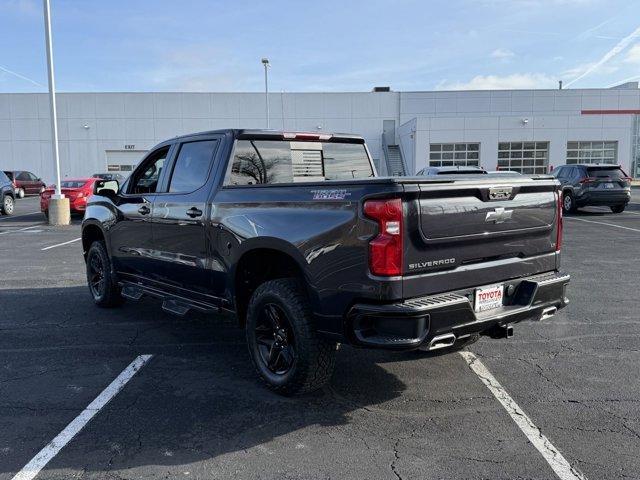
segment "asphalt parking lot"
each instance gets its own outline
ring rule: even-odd
[[[0,217],[0,479],[33,478],[22,469],[72,422],[140,355],[151,355],[104,407],[88,409],[93,417],[73,438],[59,438],[37,479],[80,478],[120,479],[173,478],[363,478],[380,479],[441,478],[469,479],[640,478],[640,189],[626,212],[616,216],[601,208],[590,208],[565,219],[563,268],[572,275],[569,306],[547,322],[518,324],[510,340],[483,339],[470,349],[573,470],[563,477],[552,467],[461,354],[426,358],[425,354],[366,351],[344,346],[338,351],[337,368],[329,388],[301,398],[282,398],[265,390],[256,378],[240,331],[229,318],[191,314],[181,319],[164,313],[157,302],[146,300],[109,311],[94,308],[85,284],[78,218],[70,227],[48,227],[34,197],[17,202],[15,217]]]

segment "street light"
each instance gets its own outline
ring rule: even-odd
[[[49,204],[49,223],[55,225],[66,225],[70,224],[70,217],[69,200],[62,194],[61,189],[60,168],[58,142],[57,117],[55,89],[55,79],[53,61],[53,56],[50,13],[50,7],[49,0],[43,0],[46,44],[48,75],[48,81],[50,104],[50,109],[52,140],[52,149],[55,165],[56,182],[54,195],[52,195]]]
[[[270,128],[269,107],[268,83],[268,68],[270,67],[269,58],[262,58],[261,61],[264,66],[265,90],[266,117],[266,128],[268,129]]]

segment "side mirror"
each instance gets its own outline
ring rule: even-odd
[[[94,183],[93,192],[94,195],[100,195],[109,197],[117,195],[119,188],[119,182],[116,180],[98,180]]]

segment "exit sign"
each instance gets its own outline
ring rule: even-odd
[[[125,144],[124,147],[125,150],[133,150],[135,149],[135,145],[133,144]]]

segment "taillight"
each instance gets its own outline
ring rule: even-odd
[[[397,276],[402,275],[403,253],[403,215],[401,199],[367,200],[364,204],[364,214],[377,221],[379,226],[379,234],[369,242],[369,267],[372,274],[382,276]]]
[[[556,246],[556,250],[558,253],[561,249],[563,238],[563,197],[562,192],[558,191],[557,194],[557,227]]]

